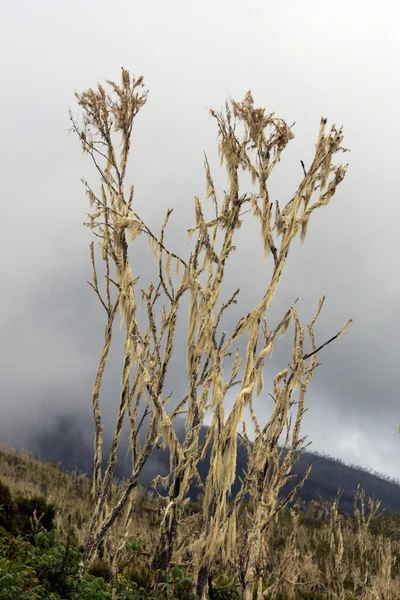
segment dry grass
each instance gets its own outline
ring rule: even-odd
[[[264,531],[261,542],[262,569],[256,588],[274,599],[278,592],[287,594],[288,598],[295,598],[298,590],[321,593],[324,598],[341,599],[352,597],[364,600],[395,600],[399,598],[400,580],[400,516],[383,516],[378,511],[378,504],[370,499],[366,501],[364,492],[358,488],[355,495],[354,513],[352,517],[339,513],[338,498],[330,505],[313,502],[300,510],[300,505],[281,511],[275,521]],[[0,453],[0,479],[9,485],[12,493],[30,496],[41,494],[58,507],[56,521],[62,539],[67,537],[69,515],[71,515],[76,543],[84,543],[94,504],[90,494],[92,481],[82,475],[68,475],[59,471],[56,466],[33,460],[26,451],[18,455],[11,447],[3,448]],[[152,547],[156,541],[163,510],[158,500],[142,491],[128,532],[128,538],[141,540],[142,550],[134,563],[150,567]],[[242,505],[238,520],[237,545],[233,558],[226,564],[221,553],[216,554],[211,570],[211,578],[217,580],[222,573],[229,577],[236,573],[243,587],[246,574],[246,552],[242,550],[245,545],[249,518],[253,519],[254,507]],[[124,519],[116,520],[104,549],[107,560],[116,549]],[[196,521],[201,517],[201,513],[190,515],[186,512],[186,548],[191,548],[197,537]],[[172,562],[190,568],[189,555]],[[122,565],[131,558],[129,552],[124,551],[121,556]]]
[[[44,496],[47,502],[56,506],[57,510],[55,521],[61,537],[66,542],[69,529],[68,522],[71,517],[74,538],[77,545],[83,545],[87,536],[90,520],[93,512],[94,504],[91,492],[93,483],[86,475],[75,472],[68,474],[61,471],[57,465],[36,460],[27,450],[22,449],[18,454],[11,445],[1,444],[0,449],[0,477],[10,488],[13,495],[22,495],[30,498],[34,496]],[[139,528],[144,534],[148,529],[149,521],[157,525],[158,506],[151,493],[149,495],[138,485],[135,517],[130,525],[129,532],[130,537],[134,537]],[[110,530],[110,538],[118,539],[124,531],[123,514]],[[121,489],[121,482],[113,480],[112,493],[117,494]],[[151,544],[151,535],[144,535]]]

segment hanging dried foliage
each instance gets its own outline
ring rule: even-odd
[[[271,202],[267,181],[293,134],[287,123],[261,108],[256,108],[250,91],[241,102],[227,102],[224,113],[210,111],[217,124],[221,164],[225,164],[229,185],[221,204],[218,200],[209,163],[205,156],[206,192],[205,201],[211,201],[215,215],[210,221],[205,220],[202,201],[195,197],[195,225],[188,231],[189,239],[196,235],[195,248],[185,260],[164,245],[165,230],[172,210],[168,211],[159,235],[154,234],[134,209],[134,188],[124,189],[134,119],[147,100],[142,78],[134,79],[123,68],[120,86],[108,80],[109,93],[101,86],[76,95],[84,116],[82,126],[71,117],[74,131],[79,135],[84,152],[90,155],[101,179],[99,194],[84,181],[92,210],[88,225],[98,239],[105,270],[104,291],[99,288],[93,241],[89,249],[94,275],[90,283],[107,314],[105,339],[93,391],[93,411],[95,427],[95,455],[93,494],[96,504],[91,520],[82,563],[86,567],[116,518],[129,506],[128,515],[134,510],[134,491],[147,460],[162,438],[163,446],[169,449],[171,460],[169,477],[155,479],[164,485],[167,500],[151,562],[152,570],[165,569],[183,553],[181,529],[183,510],[192,480],[197,482],[202,493],[202,511],[196,515],[199,533],[196,542],[187,550],[198,596],[202,598],[214,558],[220,555],[225,563],[236,559],[240,565],[244,599],[250,600],[262,574],[262,562],[267,550],[266,532],[279,513],[292,499],[308,475],[310,468],[285,499],[279,493],[291,476],[292,467],[306,447],[299,430],[305,410],[305,393],[317,363],[317,351],[347,330],[350,320],[336,336],[318,348],[313,327],[323,305],[323,298],[307,328],[313,351],[305,354],[305,332],[300,323],[295,301],[274,329],[268,330],[266,316],[279,283],[292,242],[298,234],[304,242],[312,212],[329,203],[346,172],[347,166],[333,164],[334,155],[342,151],[342,129],[326,130],[327,120],[322,118],[314,157],[295,194],[283,208]],[[227,261],[231,259],[235,234],[242,222],[244,204],[259,223],[265,256],[273,259],[272,277],[257,305],[239,320],[231,332],[220,332],[221,316],[237,301],[239,290],[223,303],[220,297]],[[103,427],[99,406],[101,384],[111,345],[113,324],[119,309],[125,334],[124,355],[118,416],[106,470],[102,473]],[[177,319],[184,294],[190,296],[186,375],[189,383],[189,394],[169,409],[173,395],[165,392],[165,380],[174,347]],[[294,329],[291,364],[275,376],[272,390],[273,410],[265,423],[259,423],[254,406],[255,398],[266,399],[264,369],[276,341],[292,324]],[[151,247],[158,267],[157,280],[141,293],[149,326],[144,332],[138,322],[137,282],[130,265],[128,246],[144,235]],[[110,497],[119,441],[125,416],[129,419],[132,471],[117,497]],[[236,475],[238,435],[247,448],[248,466],[238,494],[232,500],[231,491]],[[253,515],[239,541],[238,513],[245,500]],[[240,193],[239,172],[248,172],[259,193]],[[183,411],[186,415],[186,431],[182,443],[177,437],[172,420]],[[208,450],[211,456],[208,478],[202,483],[197,466]],[[198,438],[206,410],[211,410],[212,423],[202,444]],[[254,443],[250,443],[243,420],[245,409],[249,409],[255,433]],[[225,397],[235,385],[237,391],[231,410],[226,414]],[[240,336],[248,340],[244,357],[234,346]],[[150,418],[143,441],[139,434],[146,417]],[[234,354],[233,366],[227,374],[227,358]],[[121,146],[115,144],[114,135],[120,134]]]

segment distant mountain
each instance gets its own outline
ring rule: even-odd
[[[312,466],[312,470],[302,489],[300,496],[307,502],[321,498],[330,502],[336,495],[340,487],[342,494],[339,508],[344,512],[353,514],[354,493],[359,483],[365,491],[367,497],[371,496],[381,501],[380,509],[393,514],[400,513],[400,483],[381,474],[370,472],[356,465],[346,465],[343,461],[324,455],[309,452],[304,454],[294,467],[293,473],[302,474],[310,462]]]
[[[354,465],[347,465],[341,461],[325,455],[307,452],[298,461],[291,472],[301,477],[310,462],[312,466],[312,470],[301,491],[300,495],[307,503],[312,500],[321,500],[331,502],[340,488],[342,492],[340,509],[344,512],[353,514],[354,493],[358,484],[365,490],[366,495],[381,500],[381,508],[393,514],[400,513],[400,482],[377,473],[373,473]],[[93,472],[93,446],[91,440],[87,440],[87,436],[79,426],[79,421],[72,417],[62,417],[51,431],[33,436],[29,448],[40,460],[61,463],[60,467],[67,472],[77,469],[91,477]],[[146,488],[150,489],[153,478],[159,474],[165,477],[169,471],[169,450],[158,449],[154,452],[149,459],[140,478],[140,483]],[[122,479],[130,475],[130,459],[127,455],[127,445],[122,440],[118,455],[118,460],[115,472],[116,477]],[[244,446],[239,443],[237,458],[237,475],[242,474],[246,471],[247,453]],[[199,466],[200,476],[204,482],[208,472],[210,455],[209,452]],[[283,491],[287,493],[296,484],[297,478],[287,483]],[[196,500],[199,488],[192,486],[190,493],[191,500]],[[178,438],[182,439],[184,430],[182,422],[177,429]],[[234,496],[239,488],[239,480],[237,476],[233,489]],[[200,434],[200,441],[204,439],[208,427],[203,427]],[[107,451],[111,440],[105,435],[104,447]]]

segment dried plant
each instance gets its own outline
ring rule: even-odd
[[[184,259],[165,245],[165,231],[172,210],[168,210],[159,235],[154,234],[134,209],[134,188],[126,186],[126,173],[134,119],[147,100],[142,77],[134,79],[123,68],[121,85],[108,80],[109,92],[101,85],[76,95],[84,116],[81,124],[71,116],[72,127],[99,173],[100,181],[97,191],[84,181],[92,212],[88,224],[99,244],[104,265],[104,287],[100,286],[93,241],[89,249],[94,274],[90,283],[106,313],[105,339],[92,396],[95,431],[95,458],[93,482],[94,509],[89,528],[82,563],[86,568],[116,519],[127,509],[128,519],[134,508],[133,494],[141,472],[160,439],[171,454],[171,471],[168,477],[156,479],[167,487],[166,504],[151,561],[152,572],[167,568],[184,549],[185,507],[191,482],[196,480],[202,493],[202,510],[195,518],[198,535],[187,551],[198,598],[203,596],[215,556],[226,562],[233,560],[238,541],[238,509],[250,498],[247,509],[252,511],[242,543],[243,598],[249,600],[262,574],[266,530],[291,500],[309,473],[310,467],[290,495],[282,499],[279,494],[304,448],[300,428],[305,409],[305,393],[317,364],[317,352],[344,333],[351,320],[334,337],[318,347],[313,330],[325,298],[321,299],[308,329],[312,350],[305,352],[305,332],[300,323],[295,301],[274,329],[267,326],[266,315],[282,275],[291,244],[297,236],[304,242],[312,212],[329,203],[346,172],[347,166],[333,164],[334,155],[342,151],[342,131],[334,126],[326,133],[326,118],[321,121],[314,157],[292,199],[282,208],[270,200],[267,182],[286,145],[294,137],[290,126],[264,109],[255,107],[250,91],[241,102],[226,102],[225,113],[210,112],[217,123],[221,161],[225,164],[229,185],[222,202],[218,201],[209,163],[205,156],[206,199],[211,201],[215,217],[207,221],[200,198],[194,198],[196,224],[189,231],[189,238],[195,236],[194,249]],[[238,288],[229,299],[221,299],[226,267],[234,249],[234,238],[245,213],[251,212],[260,225],[265,256],[273,259],[271,278],[262,298],[229,332],[221,331],[221,319],[240,294]],[[118,419],[105,473],[102,468],[103,425],[99,407],[101,384],[111,345],[113,324],[120,310],[125,337]],[[182,400],[165,391],[165,381],[174,347],[178,315],[184,295],[189,295],[189,324],[186,349],[189,392]],[[278,337],[284,335],[292,323],[294,330],[291,364],[275,376],[272,393],[274,406],[267,423],[259,424],[254,406],[255,398],[264,395],[264,369]],[[140,236],[148,237],[158,265],[157,279],[140,292],[147,320],[145,329],[139,325],[138,279],[131,270],[128,248]],[[133,471],[122,487],[111,499],[111,487],[124,417],[129,419]],[[241,438],[248,451],[248,470],[233,501],[231,491],[235,478],[239,424],[244,425]],[[208,450],[212,457],[206,482],[202,482],[196,467]],[[182,412],[186,414],[185,438],[180,443],[173,425],[174,418]],[[239,175],[241,171],[249,173],[258,193],[240,191]],[[251,445],[244,422],[244,409],[249,409],[256,434]],[[198,437],[207,409],[211,411],[212,423],[202,444]],[[225,396],[236,385],[238,390],[229,415],[226,411]],[[244,357],[234,346],[242,336],[248,341]],[[122,551],[124,540],[119,541],[117,554]],[[227,373],[228,359],[233,357],[233,364]],[[120,149],[115,142],[115,135],[120,135]],[[150,420],[143,434],[146,416]]]
[[[365,495],[365,491],[360,488],[360,485],[358,485],[355,496],[354,503],[354,510],[357,526],[357,535],[358,548],[360,559],[362,576],[358,584],[362,587],[366,586],[370,576],[370,567],[368,553],[368,549],[370,538],[370,533],[369,531],[372,520],[377,516],[380,505],[380,501],[374,501],[371,497],[368,502],[368,511],[366,511]]]
[[[346,565],[344,557],[343,519],[343,517],[339,510],[340,491],[332,503],[331,512],[331,517],[329,526],[330,546],[331,551],[330,556],[331,560],[327,564],[327,576],[331,581],[331,589],[336,593],[336,597],[340,600],[344,600],[345,596],[345,580],[349,570],[349,565]]]

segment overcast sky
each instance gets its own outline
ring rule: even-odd
[[[217,156],[215,122],[208,116],[208,107],[220,109],[227,98],[241,99],[250,88],[256,102],[291,123],[296,137],[287,148],[271,182],[272,199],[286,205],[301,179],[300,159],[310,161],[322,116],[344,129],[344,145],[352,151],[342,157],[351,166],[330,205],[312,216],[305,245],[294,244],[272,313],[279,318],[297,296],[304,325],[311,317],[322,294],[327,298],[316,330],[319,343],[334,335],[350,317],[355,321],[343,337],[320,353],[321,366],[317,371],[307,394],[308,411],[303,429],[314,449],[400,478],[400,456],[398,383],[399,363],[400,240],[399,157],[400,43],[398,32],[400,9],[395,1],[246,0],[93,1],[2,1],[1,50],[1,155],[2,185],[1,282],[0,441],[24,445],[33,431],[46,431],[58,416],[74,414],[83,419],[91,415],[91,391],[103,336],[104,314],[86,282],[91,277],[88,251],[91,235],[82,224],[89,209],[80,176],[95,184],[96,176],[77,139],[68,133],[70,108],[78,115],[74,94],[107,79],[118,80],[122,66],[143,77],[150,94],[134,128],[130,175],[136,191],[136,210],[155,230],[160,227],[167,207],[175,208],[168,236],[174,249],[184,254],[185,231],[193,224],[193,196],[204,197],[203,149],[207,152],[218,189],[223,190],[225,181]],[[268,279],[269,263],[263,263],[258,226],[249,217],[240,233],[235,261],[227,270],[227,286],[242,286],[242,300],[235,316],[257,303]],[[102,405],[110,420],[114,418],[120,373],[119,350],[112,357]],[[283,346],[271,363],[271,376],[289,362]],[[185,373],[176,361],[172,369],[177,388],[185,388]]]

